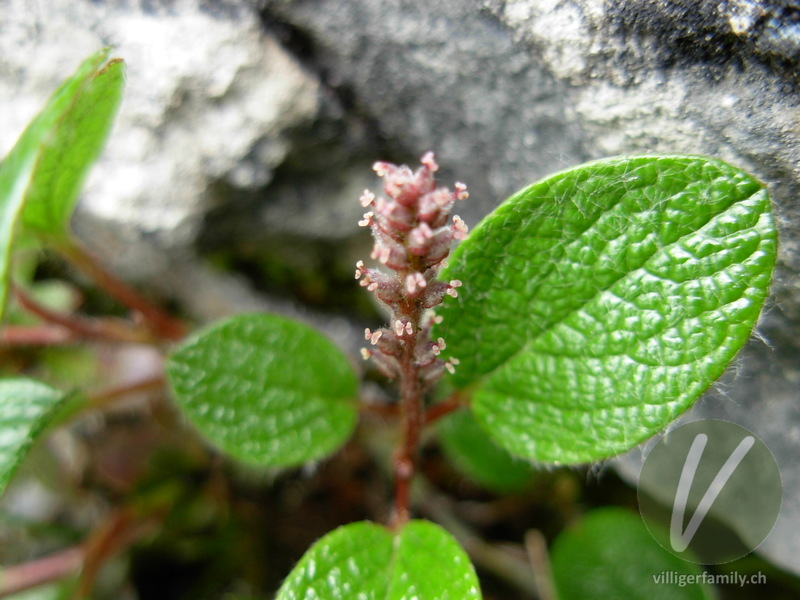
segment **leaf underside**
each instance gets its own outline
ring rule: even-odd
[[[182,344],[168,359],[167,371],[174,393],[190,420],[209,440],[237,459],[260,466],[293,466],[328,455],[346,441],[356,424],[358,380],[346,356],[326,337],[306,325],[275,315],[249,314],[236,316],[200,332]]]
[[[39,382],[24,378],[0,379],[0,495],[4,492],[13,475],[37,437],[51,420],[63,396],[59,392]]]
[[[481,598],[477,577],[467,556],[455,540],[440,527],[430,522],[415,520],[404,525],[400,531],[394,532],[374,523],[360,522],[344,526],[328,534],[309,549],[284,582],[277,596],[277,600],[351,600],[357,598],[363,600],[477,600]]]
[[[718,377],[749,336],[765,299],[776,254],[776,238],[768,196],[761,182],[726,164],[709,158],[680,156],[644,156],[603,160],[561,172],[518,192],[480,223],[454,253],[444,278],[464,281],[458,298],[445,303],[440,312],[445,319],[436,334],[446,338],[448,354],[462,361],[452,381],[457,388],[473,387],[472,408],[481,426],[511,453],[539,462],[582,463],[615,455],[652,436],[689,407]]]

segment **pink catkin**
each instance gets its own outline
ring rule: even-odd
[[[446,345],[441,337],[434,343],[430,338],[431,326],[438,320],[432,315],[426,318],[416,317],[413,324],[408,315],[421,315],[424,310],[433,309],[441,303],[445,295],[456,297],[461,281],[439,282],[437,277],[454,241],[465,239],[468,227],[459,216],[449,217],[455,203],[468,197],[467,187],[462,183],[455,183],[455,192],[445,187],[436,187],[434,174],[439,168],[431,151],[421,158],[421,166],[414,172],[407,165],[399,166],[386,162],[376,162],[372,169],[384,180],[385,197],[377,197],[367,189],[360,197],[360,204],[369,210],[358,224],[371,229],[375,243],[370,257],[394,273],[365,267],[362,260],[356,266],[355,278],[392,311],[390,326],[376,331],[367,330],[365,336],[374,347],[361,351],[365,359],[372,359],[383,373],[390,377],[398,377],[401,368],[398,362],[399,349],[412,343],[419,381],[427,389],[433,385],[445,369],[452,372],[458,361],[453,358],[446,361],[437,358]]]

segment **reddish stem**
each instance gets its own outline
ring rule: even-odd
[[[0,332],[0,339],[3,344],[14,346],[52,346],[66,344],[76,341],[76,336],[71,332],[60,327],[55,327],[47,325],[41,326],[28,326],[6,325]]]
[[[427,427],[443,417],[468,405],[468,401],[464,396],[463,392],[459,391],[454,393],[443,401],[433,405],[426,410],[423,417],[423,426]]]
[[[413,346],[408,346],[402,361],[402,373],[400,385],[401,403],[400,407],[403,432],[402,442],[394,457],[395,502],[391,525],[396,528],[408,521],[410,514],[410,494],[411,482],[417,470],[417,455],[422,430],[439,419],[465,406],[466,402],[461,392],[456,392],[444,401],[423,411],[423,395],[419,380],[418,370],[413,355]]]
[[[40,304],[19,287],[14,287],[14,297],[23,309],[49,323],[63,328],[72,334],[72,339],[128,342],[143,343],[156,341],[146,332],[136,329],[125,323],[116,320],[89,318],[73,315],[67,315],[56,312]]]
[[[165,380],[163,375],[157,375],[150,378],[131,383],[121,385],[110,388],[88,395],[86,409],[98,409],[122,397],[135,393],[160,390],[163,387]]]
[[[359,405],[359,410],[362,415],[382,419],[394,419],[398,417],[400,413],[398,404],[370,404],[363,401]]]
[[[70,242],[56,246],[60,253],[75,266],[85,273],[109,294],[127,307],[141,314],[148,326],[159,338],[174,341],[182,339],[186,333],[186,326],[156,305],[106,269],[89,253],[75,242]]]
[[[403,353],[399,361],[401,369],[399,386],[400,398],[400,411],[402,431],[402,441],[394,456],[395,499],[391,527],[399,528],[410,519],[410,488],[417,469],[417,458],[420,436],[423,424],[423,391],[420,379],[420,373],[415,354],[417,340],[416,335],[405,339]],[[402,306],[403,317],[411,323],[414,332],[419,332],[424,310],[412,301]],[[399,277],[404,280],[404,275],[401,271]]]
[[[131,511],[123,508],[116,511],[104,522],[84,544],[84,555],[83,566],[75,593],[72,597],[76,600],[90,597],[97,576],[102,566],[116,554],[122,551],[136,539],[138,523],[134,519]]]
[[[84,553],[81,547],[73,547],[44,557],[21,564],[3,568],[0,580],[0,597],[7,597],[32,588],[59,580],[79,570],[82,564]]]

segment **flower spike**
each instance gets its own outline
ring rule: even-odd
[[[433,322],[440,322],[427,311],[442,303],[445,296],[457,297],[461,281],[440,282],[436,277],[446,261],[454,241],[466,239],[468,227],[459,216],[449,216],[455,203],[469,197],[466,185],[460,182],[454,183],[454,190],[436,186],[434,175],[439,169],[433,153],[428,151],[421,157],[421,167],[414,171],[408,167],[381,161],[375,163],[372,168],[384,181],[385,197],[377,197],[367,189],[359,197],[360,205],[369,209],[358,225],[371,228],[375,240],[371,258],[393,272],[394,276],[377,269],[367,269],[361,260],[356,265],[355,278],[392,311],[391,328],[374,331],[366,329],[365,337],[373,347],[362,352],[364,357],[374,360],[382,372],[395,376],[402,371],[399,365],[406,361],[412,361],[421,389],[429,389],[445,370],[452,371],[459,361],[452,358],[446,361],[437,358],[446,347],[444,339],[430,340],[430,333]]]

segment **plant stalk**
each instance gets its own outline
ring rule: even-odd
[[[143,392],[152,392],[161,389],[165,384],[165,379],[162,373],[149,378],[105,389],[95,393],[87,395],[86,410],[96,410],[104,407],[120,398],[133,394]]]
[[[113,274],[100,264],[97,259],[76,242],[71,241],[56,245],[57,250],[71,263],[86,274],[110,295],[129,308],[140,314],[152,332],[162,339],[173,341],[179,341],[186,335],[187,329],[184,324],[156,305]]]
[[[0,342],[5,345],[12,346],[55,346],[67,344],[75,342],[78,338],[71,332],[61,327],[56,327],[48,325],[38,326],[29,326],[7,325],[0,331]]]
[[[81,567],[85,553],[81,547],[72,547],[45,557],[9,567],[3,568],[0,578],[0,598],[8,597],[33,588],[60,580],[69,575],[77,572]]]
[[[58,326],[71,334],[68,339],[126,342],[137,343],[152,343],[156,341],[146,330],[138,329],[120,320],[83,317],[58,313],[40,304],[20,287],[15,286],[13,290],[14,296],[19,305],[31,314],[50,324]]]
[[[423,394],[414,353],[416,339],[412,338],[406,341],[401,361],[401,370],[399,387],[402,434],[401,442],[394,457],[395,498],[391,526],[397,528],[406,523],[410,517],[410,492],[411,484],[417,469],[417,458],[420,436],[423,423]],[[415,332],[419,330],[420,317],[419,310],[414,308],[407,317],[414,327]]]
[[[425,412],[423,416],[423,427],[427,427],[442,418],[468,405],[468,401],[465,397],[464,391],[456,391],[444,400],[429,407]]]

